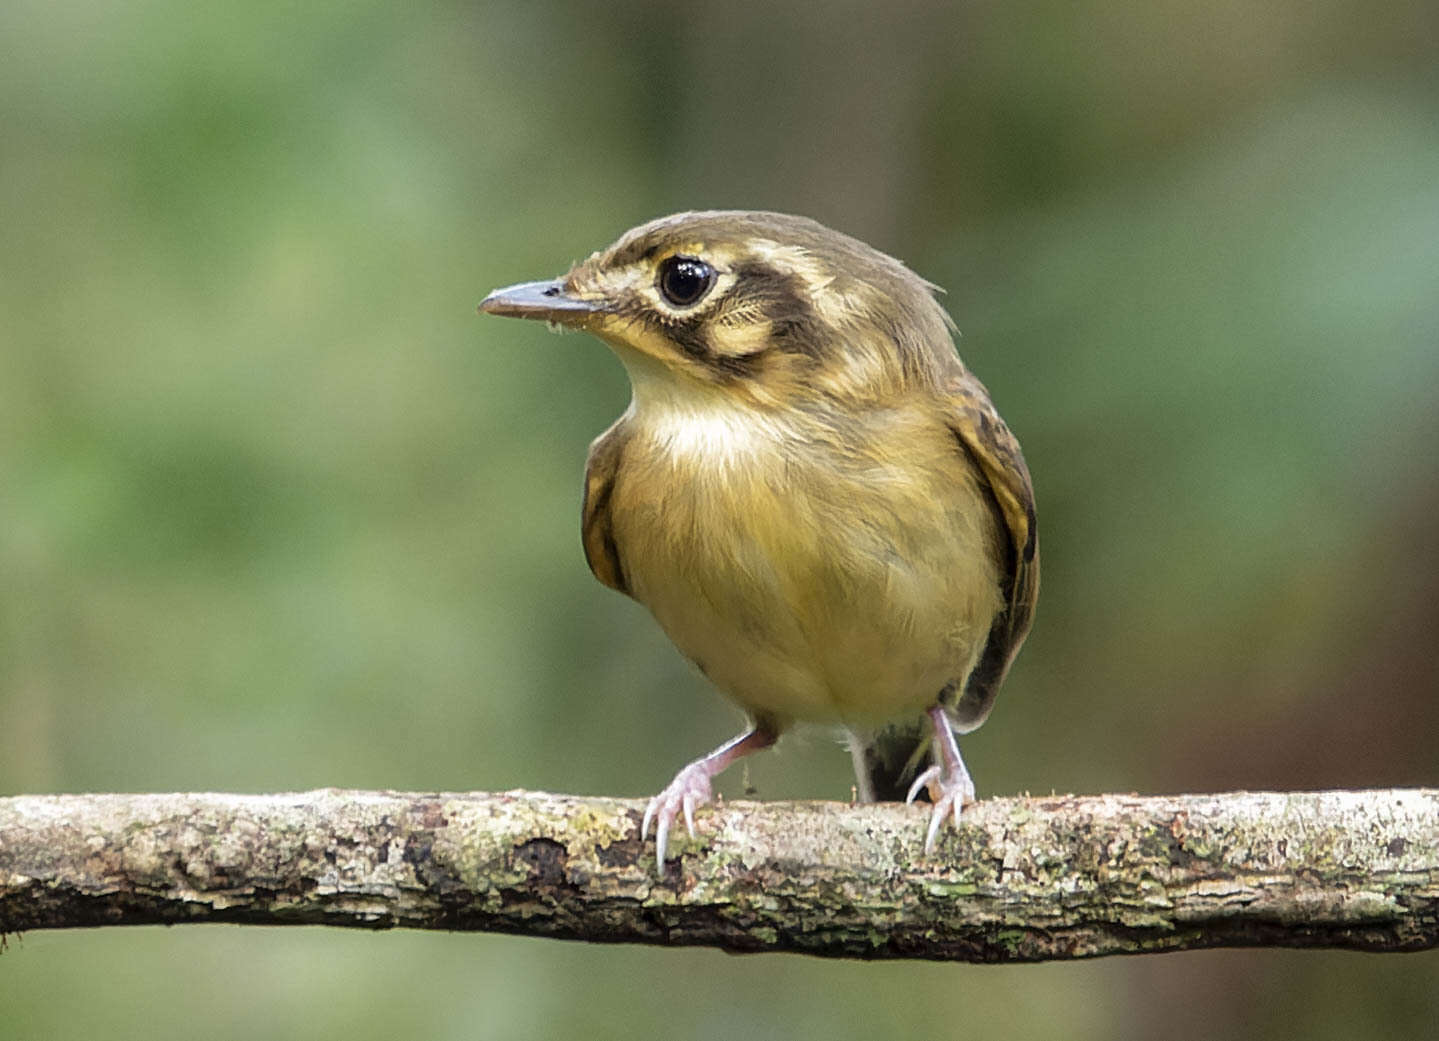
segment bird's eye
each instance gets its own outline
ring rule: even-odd
[[[678,307],[687,307],[696,303],[710,290],[715,280],[715,271],[708,263],[693,257],[676,255],[668,258],[660,265],[657,282],[660,292],[669,303]]]

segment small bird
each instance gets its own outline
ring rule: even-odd
[[[684,767],[647,806],[640,836],[654,824],[660,872],[677,815],[694,836],[694,809],[712,798],[711,779],[736,760],[771,745],[796,721],[839,725],[847,734],[861,800],[914,798],[925,789],[933,804],[924,846],[931,851],[940,825],[976,797],[955,738],[985,721],[1012,660],[1030,628],[1038,590],[1039,562],[1032,482],[1016,440],[954,349],[952,324],[929,284],[892,257],[809,219],[770,212],[713,211],[678,213],[637,226],[557,279],[495,289],[479,306],[482,313],[539,320],[592,333],[608,345],[628,370],[633,398],[624,414],[591,444],[584,483],[582,541],[588,564],[599,581],[645,605],[680,651],[750,716],[751,729]],[[931,750],[934,764],[907,780]]]

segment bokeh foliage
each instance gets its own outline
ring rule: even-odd
[[[473,303],[491,286],[554,273],[639,220],[682,207],[740,206],[800,211],[876,243],[946,288],[965,354],[1023,440],[1038,487],[1046,573],[1037,627],[989,725],[965,744],[982,792],[1439,784],[1439,409],[1439,16],[1422,0],[1244,3],[836,4],[343,3],[216,5],[14,1],[0,17],[0,791],[283,789],[322,786],[650,793],[739,722],[667,645],[643,612],[588,577],[577,540],[579,476],[586,444],[628,400],[622,370],[597,342],[474,316]],[[1109,1037],[1417,1037],[1439,1020],[1439,962],[1413,957],[1221,953],[1021,968],[836,964],[474,937],[191,929],[27,936],[0,956],[0,1037],[498,1037],[674,1033],[694,1037],[1038,1036]],[[767,797],[848,795],[848,759],[823,732],[755,761],[748,778]]]

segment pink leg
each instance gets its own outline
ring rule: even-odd
[[[959,824],[962,805],[975,802],[975,788],[961,757],[949,718],[941,706],[937,705],[926,711],[933,728],[937,763],[920,774],[915,780],[908,793],[906,802],[913,802],[922,787],[927,787],[934,806],[926,836],[925,853],[931,852],[940,826],[946,816],[952,815],[955,826]]]
[[[649,802],[642,823],[641,840],[647,839],[651,821],[656,823],[657,862],[662,875],[669,833],[676,816],[682,811],[690,837],[695,835],[693,815],[695,807],[709,802],[712,797],[711,780],[735,761],[747,755],[771,746],[777,740],[778,734],[760,725],[754,729],[729,741],[708,755],[692,762],[679,771],[669,785]]]

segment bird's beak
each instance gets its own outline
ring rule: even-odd
[[[543,320],[569,325],[581,325],[586,318],[603,310],[599,302],[583,300],[567,294],[562,281],[557,279],[516,284],[494,290],[479,304],[479,312],[501,316]]]

